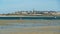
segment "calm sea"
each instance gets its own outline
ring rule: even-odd
[[[60,16],[58,16],[54,17],[56,16],[49,17],[45,17],[47,16],[43,17],[37,16],[39,17],[35,16],[37,17],[0,17],[0,19],[4,19],[2,20],[6,19],[9,20],[13,20],[17,19],[15,20],[26,19],[30,19],[28,20],[33,19],[49,19],[47,20],[54,19],[60,19]]]

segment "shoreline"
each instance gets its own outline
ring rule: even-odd
[[[25,27],[25,28],[18,28],[18,26],[16,27],[14,27],[12,23],[17,23],[20,24],[21,22],[23,25],[24,23],[33,23],[33,24],[42,23],[42,24],[51,24],[51,23],[57,23],[57,22],[60,22],[60,20],[53,20],[53,21],[52,20],[0,20],[0,26],[2,27],[0,28],[0,34],[60,34],[60,26],[37,26],[37,27]],[[11,23],[12,24],[10,28],[8,28],[11,25],[9,23]],[[7,26],[5,27],[5,25]],[[19,27],[21,27],[19,26]],[[8,24],[7,23],[8,23]],[[13,26],[13,27],[12,26]],[[6,28],[6,29],[5,29]]]
[[[17,24],[23,23],[21,24],[27,23],[27,24],[31,23],[35,24],[39,23],[44,24],[54,24],[52,23],[56,24],[54,23],[58,24],[59,24],[60,20],[0,20],[0,25],[3,25],[9,23],[19,23]],[[57,22],[58,22],[59,23],[57,23]]]
[[[60,34],[60,27],[58,26],[44,26],[42,27],[38,27],[26,28],[15,28],[3,29],[0,30],[0,33],[5,34]],[[54,31],[55,29],[56,31]],[[59,31],[57,31],[57,30],[58,30]]]
[[[56,21],[58,21],[56,22],[60,21],[60,20],[52,20],[54,21],[50,20],[42,20],[44,19],[38,20],[40,19],[36,20],[32,19],[28,20],[29,19],[23,20],[25,19],[20,20],[16,19],[18,20],[0,20],[0,23],[3,22],[1,23],[6,22],[12,22],[13,24],[13,22],[17,23],[21,22],[19,23],[24,22],[39,22],[43,21],[41,22],[46,21],[50,21],[48,22],[53,21],[51,22]]]

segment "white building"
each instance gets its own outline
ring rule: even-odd
[[[52,15],[60,15],[60,12],[55,12],[57,13],[52,13]]]

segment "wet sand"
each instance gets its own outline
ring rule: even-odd
[[[0,30],[0,34],[60,34],[60,30],[59,32],[60,28],[59,26],[41,26],[43,27],[38,27],[26,28],[14,28],[6,29],[2,29]],[[54,31],[54,30],[58,30],[59,31]]]
[[[8,33],[1,33],[4,34],[60,34],[60,32],[10,32]]]
[[[0,29],[0,34],[60,34],[60,26],[40,26],[38,27],[31,27],[27,28],[29,27],[25,28],[10,28],[4,29]],[[58,23],[59,22],[60,24],[60,20],[52,20],[54,21],[50,20],[0,20],[0,26],[3,25],[8,25],[6,26],[10,25],[6,23],[20,23],[18,24],[23,23],[40,23],[47,24],[54,23]]]
[[[55,23],[59,22],[60,24],[60,20],[0,20],[0,26],[1,24],[12,23],[42,23],[46,24],[50,23],[54,23],[57,22]]]

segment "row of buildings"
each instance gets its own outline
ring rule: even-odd
[[[11,13],[6,14],[8,15],[60,15],[60,12],[54,11],[36,11],[32,10],[34,11],[18,11]]]
[[[4,14],[0,14],[1,15],[29,15],[27,16],[31,15],[30,16],[32,15],[35,16],[33,15],[38,16],[43,16],[41,15],[48,16],[56,16],[54,15],[59,16],[60,16],[60,12],[54,11],[38,11],[35,10],[31,11],[17,11],[12,13]]]

